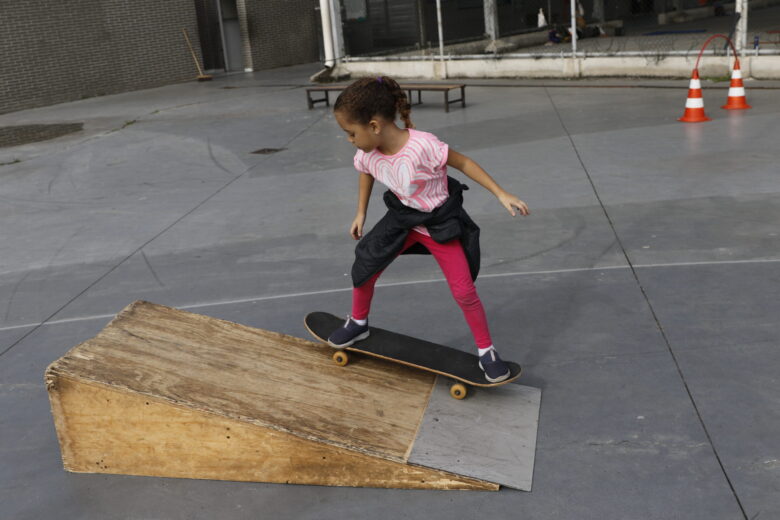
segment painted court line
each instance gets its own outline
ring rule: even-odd
[[[283,294],[277,295],[218,301],[180,306],[176,308],[184,310],[257,302],[278,299],[320,295],[351,291],[351,287],[343,288]],[[535,271],[529,271],[487,274],[479,275],[480,279],[557,274],[598,271],[629,269],[628,264],[618,266],[611,266]],[[633,264],[634,269],[650,268],[679,267],[713,265],[779,263],[780,259],[757,259],[755,260],[712,261],[653,264]],[[116,314],[105,314],[48,321],[44,323],[33,323],[4,327],[0,327],[0,332],[44,325],[53,325],[100,319],[112,318]],[[376,287],[393,287],[445,282],[445,278],[435,278],[427,280],[416,280],[400,282],[382,283],[377,283]]]

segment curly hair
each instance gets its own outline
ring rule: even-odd
[[[342,111],[353,121],[360,124],[368,124],[372,118],[378,115],[394,122],[398,113],[406,128],[415,128],[410,118],[411,107],[405,93],[396,81],[386,76],[360,78],[349,85],[338,97],[334,105],[334,112]]]

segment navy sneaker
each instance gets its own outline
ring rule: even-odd
[[[333,332],[328,339],[328,344],[333,347],[338,348],[344,348],[350,346],[356,341],[362,340],[368,337],[370,333],[367,321],[365,325],[359,325],[348,316],[344,326]]]
[[[479,367],[485,372],[485,376],[488,381],[492,383],[497,383],[508,379],[511,373],[510,368],[502,361],[497,352],[493,349],[492,349],[479,358]]]

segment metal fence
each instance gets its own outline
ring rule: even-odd
[[[354,59],[400,60],[439,57],[462,59],[491,56],[500,57],[645,56],[649,62],[673,55],[695,55],[709,36],[718,33],[732,37],[741,53],[780,54],[780,0],[738,0],[730,2],[719,0],[332,0],[340,11],[343,42],[335,57],[347,61]],[[709,48],[707,54],[726,53],[725,45]]]

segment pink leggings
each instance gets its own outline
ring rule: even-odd
[[[402,248],[402,252],[418,242],[425,246],[435,258],[443,272],[456,301],[461,308],[473,335],[478,348],[486,348],[492,345],[491,339],[484,308],[471,278],[469,266],[461,244],[458,239],[442,244],[435,241],[430,237],[415,231],[410,232]],[[359,287],[353,289],[352,317],[362,320],[368,317],[374,290],[375,284],[382,272],[381,270]]]

